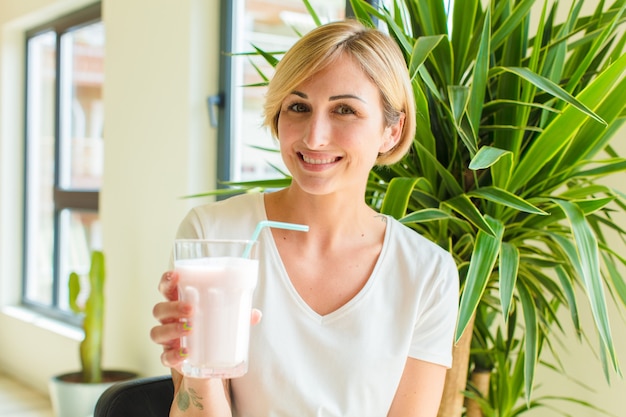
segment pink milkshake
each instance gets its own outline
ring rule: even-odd
[[[179,274],[179,299],[194,304],[194,314],[191,320],[191,333],[182,339],[182,346],[188,349],[188,356],[182,364],[182,373],[192,377],[206,378],[210,377],[231,378],[241,376],[247,372],[247,367],[252,297],[258,278],[258,260],[233,256],[213,256],[175,260],[175,269]],[[243,254],[243,245],[238,251]]]

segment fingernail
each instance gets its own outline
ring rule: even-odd
[[[192,327],[189,322],[183,322],[183,330],[188,331],[192,329]]]
[[[187,357],[188,355],[188,351],[187,353],[186,349],[182,348],[179,351],[179,356],[182,357]]]

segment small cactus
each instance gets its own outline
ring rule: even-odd
[[[83,378],[83,382],[90,383],[97,383],[102,382],[102,370],[101,363],[104,308],[104,295],[105,265],[103,252],[98,251],[92,252],[89,276],[90,289],[88,298],[82,307],[77,304],[77,298],[81,290],[79,275],[72,271],[69,278],[69,303],[72,311],[84,314],[83,322],[84,338],[80,345],[80,355]]]

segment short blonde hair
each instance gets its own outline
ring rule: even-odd
[[[387,35],[378,30],[366,27],[355,20],[344,20],[330,23],[317,27],[298,40],[286,53],[276,67],[275,73],[269,85],[265,100],[263,125],[269,128],[274,137],[278,138],[278,121],[282,104],[285,98],[301,84],[345,53],[354,58],[368,76],[379,89],[382,97],[384,117],[387,127],[396,124],[404,112],[405,118],[402,133],[396,146],[384,154],[379,154],[376,165],[390,165],[400,160],[409,150],[415,135],[415,106],[413,92],[405,60],[396,42]]]

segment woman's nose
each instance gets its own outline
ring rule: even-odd
[[[304,143],[311,149],[323,148],[330,140],[330,122],[327,117],[320,113],[316,114],[312,112],[304,137]]]

